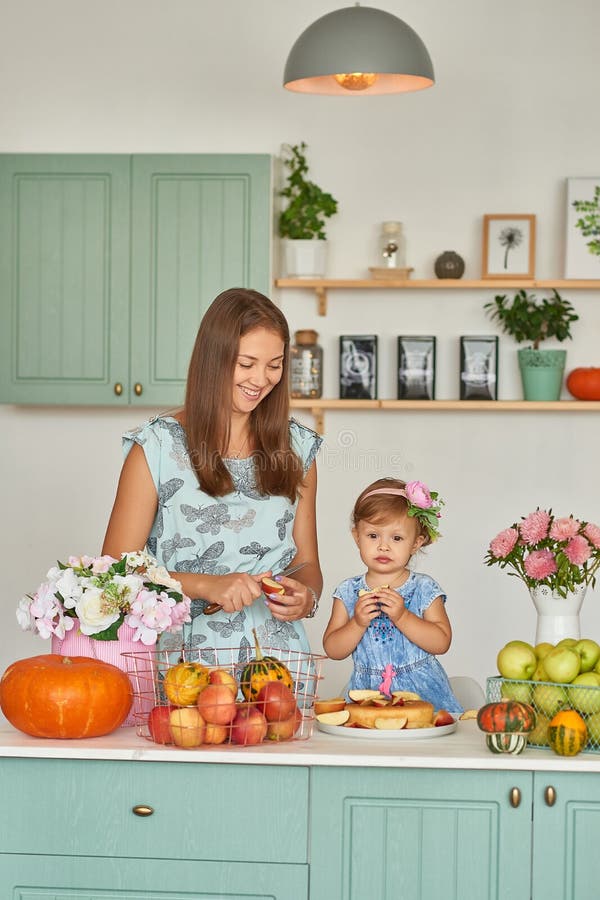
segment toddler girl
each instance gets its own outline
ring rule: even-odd
[[[446,596],[439,585],[428,575],[410,571],[408,566],[413,554],[439,537],[438,523],[442,501],[420,481],[406,482],[391,478],[382,478],[369,485],[361,494],[355,504],[352,516],[352,533],[367,572],[342,582],[335,590],[331,617],[323,638],[324,650],[331,659],[344,659],[352,653],[354,668],[348,688],[377,689],[390,696],[392,690],[411,690],[433,704],[435,709],[443,708],[454,714],[462,713],[462,708],[453,694],[446,673],[435,656],[447,652],[451,642],[451,628],[444,606]]]

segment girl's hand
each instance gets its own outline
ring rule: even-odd
[[[353,617],[355,621],[361,628],[366,629],[374,618],[380,615],[381,609],[379,601],[379,591],[373,591],[361,595],[357,600],[354,609],[354,613]]]
[[[403,597],[396,590],[388,588],[381,588],[375,592],[378,599],[379,607],[381,611],[385,612],[394,625],[401,631],[400,625],[401,621],[407,612]]]
[[[285,588],[285,594],[276,594],[266,595],[266,603],[273,617],[280,621],[295,621],[306,617],[313,607],[314,599],[312,592],[303,584],[295,579],[283,576],[279,576],[276,580]]]
[[[257,575],[252,575],[245,573],[234,573],[218,576],[211,576],[209,589],[203,592],[203,598],[211,603],[217,603],[227,614],[239,611],[244,607],[250,605],[262,595],[262,589],[260,585],[261,579],[271,575],[271,570]]]

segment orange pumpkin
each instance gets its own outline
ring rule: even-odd
[[[63,739],[96,737],[111,733],[124,722],[132,704],[132,688],[128,676],[115,666],[87,657],[68,657],[55,654],[48,654],[18,660],[7,668],[0,681],[0,708],[7,719],[15,728],[34,737],[57,738]]]
[[[567,388],[574,397],[581,400],[600,400],[600,368],[590,367],[582,367],[574,369],[570,372],[567,378],[566,383]]]

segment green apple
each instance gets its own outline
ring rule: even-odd
[[[589,716],[586,720],[586,724],[588,732],[588,749],[592,749],[591,745],[594,744],[597,746],[593,749],[600,749],[600,712]]]
[[[498,672],[505,678],[512,680],[529,680],[535,669],[537,664],[537,660],[533,647],[525,642],[517,641],[512,641],[505,645],[498,654],[497,661]]]
[[[570,637],[566,637],[557,642],[556,647],[561,646],[566,646],[572,648],[578,643],[578,639]]]
[[[532,676],[532,681],[545,682],[550,681],[544,666],[543,660],[539,660],[535,670]]]
[[[567,691],[570,704],[579,712],[585,714],[592,714],[600,712],[600,674],[592,672],[586,672],[579,675],[572,681],[571,686]]]
[[[585,673],[593,670],[596,665],[600,660],[600,645],[592,639],[582,639],[575,644],[573,649],[581,655],[581,672]]]
[[[536,723],[534,729],[528,733],[528,743],[533,745],[544,746],[548,746],[548,737],[547,733],[550,720],[547,716],[539,712],[536,715]]]
[[[506,681],[502,683],[501,690],[501,694],[504,699],[509,699],[518,701],[529,704],[531,701],[531,685],[527,682]]]
[[[551,718],[568,702],[566,689],[558,685],[544,684],[539,684],[534,687],[532,696],[534,705],[538,711]]]
[[[568,646],[559,644],[551,651],[547,655],[544,659],[544,667],[550,680],[555,683],[566,684],[571,682],[580,673],[581,657],[575,650]]]
[[[554,645],[548,642],[541,642],[534,646],[534,651],[538,660],[543,660],[547,653],[554,648]]]

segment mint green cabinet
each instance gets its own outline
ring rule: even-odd
[[[534,776],[534,806],[532,896],[535,900],[595,900],[600,896],[600,854],[598,848],[598,837],[600,833],[600,774],[546,773],[536,772]]]
[[[65,897],[89,900],[104,895],[125,900],[149,898],[217,897],[276,898],[283,900],[306,900],[308,892],[308,769],[300,767],[43,759],[2,759],[0,766],[0,897],[22,900]],[[140,806],[150,810],[151,815],[139,816]]]
[[[514,900],[530,900],[532,773],[477,771],[322,767],[311,771],[311,795],[310,900],[363,900],[368,897],[386,900]],[[519,791],[519,806],[513,807],[509,799],[515,788]]]
[[[227,287],[243,286],[270,291],[270,158],[265,155],[200,155],[0,155],[0,402],[23,403],[175,405],[181,403],[189,357],[201,316],[214,296]]]

